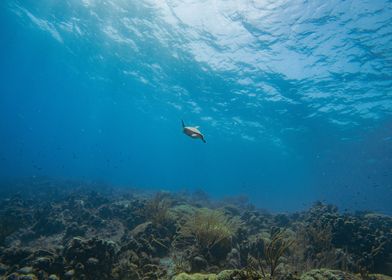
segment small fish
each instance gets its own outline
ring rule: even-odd
[[[201,139],[205,144],[206,142],[203,135],[198,129],[199,128],[198,126],[194,127],[185,126],[183,119],[182,121],[183,133],[194,139]]]

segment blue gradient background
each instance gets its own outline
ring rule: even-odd
[[[276,211],[291,211],[305,208],[316,200],[323,200],[351,210],[368,209],[392,213],[392,1],[280,1],[146,0],[140,1],[108,0],[60,1],[4,0],[0,5],[0,179],[42,176],[104,182],[115,185],[168,190],[202,189],[217,198],[229,195],[246,195],[260,207]],[[189,125],[200,125],[208,144],[185,137],[181,131],[181,118]]]

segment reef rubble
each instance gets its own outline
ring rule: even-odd
[[[242,197],[212,201],[201,191],[190,193],[144,192],[133,189],[113,188],[97,184],[36,179],[22,182],[9,187],[0,186],[0,279],[14,280],[55,279],[103,279],[140,280],[144,279],[183,280],[217,280],[296,279],[300,280],[377,279],[391,280],[392,272],[392,217],[371,212],[341,213],[335,206],[317,202],[308,210],[295,213],[269,213],[250,204]]]

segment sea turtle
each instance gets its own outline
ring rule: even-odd
[[[196,126],[196,127],[185,126],[183,119],[182,121],[182,125],[184,134],[185,134],[194,139],[201,139],[205,144],[206,142],[204,138],[204,137],[198,129],[200,127]]]

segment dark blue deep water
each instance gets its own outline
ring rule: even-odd
[[[171,190],[202,189],[217,198],[230,195],[246,195],[260,207],[276,211],[290,211],[306,208],[317,199],[336,204],[342,209],[392,212],[392,1],[382,0],[332,1],[238,0],[45,0],[2,0],[0,6],[0,180],[40,177],[103,182],[116,186]],[[182,133],[181,118],[189,125],[198,125],[205,136],[207,143],[191,139]]]

